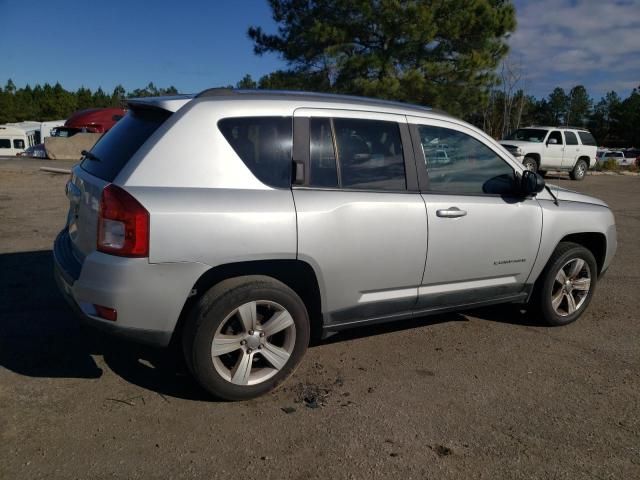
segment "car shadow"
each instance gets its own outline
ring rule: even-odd
[[[464,314],[483,320],[514,325],[545,328],[545,326],[542,320],[533,312],[529,311],[520,304],[501,304],[479,308],[462,312]]]
[[[546,172],[544,176],[545,181],[549,181],[564,182],[570,184],[574,182],[570,177],[568,172],[551,171],[553,172]],[[587,170],[586,176],[590,176],[593,174],[594,170]]]
[[[129,342],[109,335],[83,325],[59,293],[53,277],[52,251],[34,251],[0,255],[0,366],[20,375],[31,377],[96,379],[103,375],[102,368],[96,363],[94,356],[101,355],[106,365],[116,374],[131,383],[163,395],[194,400],[208,399],[207,395],[189,376],[181,359],[172,349],[157,349]]]
[[[107,367],[126,381],[164,396],[194,400],[212,400],[189,375],[177,348],[157,349],[129,342],[84,326],[59,293],[53,277],[52,251],[33,251],[16,253],[0,254],[0,366],[26,377],[97,379],[104,373],[94,357],[102,356]],[[314,343],[314,347],[448,322],[468,321],[464,314],[450,313],[350,329]],[[473,316],[499,322],[528,325],[522,318],[513,315],[513,309],[500,307],[470,311]]]
[[[553,171],[555,172],[546,172],[544,176],[545,180],[565,180],[569,181],[570,179],[568,173],[561,172],[557,172]]]
[[[311,347],[319,346],[353,340],[368,337],[387,334],[400,331],[436,325],[441,323],[458,322],[465,322],[469,320],[464,316],[458,313],[446,313],[440,314],[425,316],[403,320],[389,322],[356,327],[342,330],[324,339],[317,339],[313,341]]]

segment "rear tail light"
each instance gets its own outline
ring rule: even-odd
[[[103,189],[100,205],[98,227],[97,249],[102,252],[119,256],[130,257],[147,257],[149,250],[149,213],[134,197],[118,186],[111,184]]]

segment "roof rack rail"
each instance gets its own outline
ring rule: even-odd
[[[524,128],[553,128],[562,130],[563,129],[568,129],[581,130],[588,131],[587,127],[578,126],[564,125],[559,126],[541,125],[537,125],[533,124],[535,125],[531,125],[528,127],[521,127]]]
[[[222,96],[236,95],[241,92],[236,89],[225,87],[213,87],[215,88],[210,88],[203,91],[197,94],[196,94],[195,98],[209,97]]]
[[[304,97],[310,100],[324,100],[347,101],[354,103],[368,104],[400,108],[407,108],[428,111],[448,115],[446,112],[426,106],[405,103],[397,101],[375,98],[359,96],[327,93],[323,93],[300,91],[278,90],[254,89],[239,89],[223,87],[217,87],[204,90],[196,95],[195,98],[216,97],[253,96],[251,95]]]

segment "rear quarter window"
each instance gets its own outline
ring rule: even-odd
[[[218,123],[218,128],[239,157],[257,178],[267,185],[278,188],[289,188],[291,184],[292,146],[292,117],[238,117],[222,119]]]
[[[108,182],[112,182],[129,160],[171,114],[171,112],[155,109],[142,109],[130,111],[106,133],[101,137],[90,151],[98,160],[84,158],[81,163],[81,167],[87,172]]]
[[[578,132],[578,134],[583,145],[592,146],[597,146],[596,140],[595,139],[590,132]]]

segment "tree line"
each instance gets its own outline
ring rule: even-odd
[[[59,82],[52,86],[47,83],[43,85],[36,84],[33,88],[29,85],[19,89],[10,78],[4,87],[0,87],[0,124],[28,120],[44,121],[51,120],[66,119],[73,113],[79,110],[90,108],[121,107],[125,106],[126,98],[178,94],[177,89],[172,86],[165,88],[157,88],[153,83],[149,83],[145,88],[140,88],[127,92],[122,85],[117,85],[110,94],[105,92],[101,87],[94,91],[88,88],[82,87],[74,91],[66,90]]]
[[[583,86],[578,84],[567,92],[558,86],[546,97],[539,99],[527,94],[526,81],[521,71],[535,69],[535,65],[517,66],[508,57],[508,38],[517,28],[515,7],[510,0],[312,0],[268,0],[277,29],[275,34],[266,33],[260,26],[250,26],[246,33],[253,42],[255,55],[276,54],[285,62],[286,67],[255,80],[248,74],[236,84],[240,88],[283,89],[362,95],[436,107],[463,118],[480,127],[496,138],[502,137],[515,128],[531,125],[572,125],[589,127],[600,144],[615,146],[640,146],[640,85],[625,100],[612,91],[596,103]],[[127,92],[119,85],[110,96],[99,88],[94,93],[84,87],[74,92],[67,91],[60,85],[18,89],[9,81],[0,92],[0,122],[13,121],[29,118],[41,119],[64,118],[75,110],[92,106],[118,106],[128,97],[177,93],[176,88],[158,89],[151,83],[145,88]]]
[[[599,144],[612,147],[640,146],[640,86],[632,91],[628,97],[623,99],[613,90],[596,102],[582,85],[578,85],[566,91],[558,86],[544,98],[536,98],[520,89],[511,92],[502,83],[487,91],[485,100],[474,110],[470,109],[462,114],[463,118],[481,128],[495,138],[501,138],[517,128],[535,125],[568,125],[588,128],[596,138]],[[127,91],[120,84],[109,94],[99,88],[94,91],[88,88],[82,87],[74,91],[64,89],[58,82],[52,86],[48,84],[17,88],[9,79],[5,86],[0,88],[0,124],[28,120],[42,121],[68,118],[73,112],[87,108],[124,107],[128,98],[179,94],[174,85],[167,88],[157,88],[151,81],[146,87]],[[256,81],[248,74],[234,86],[242,89],[308,89],[289,80],[282,81],[282,73],[268,74]],[[448,110],[446,101],[436,106]]]
[[[493,89],[489,92],[488,99],[481,110],[470,115],[467,119],[484,130],[495,138],[502,138],[510,132],[518,128],[534,125],[563,126],[575,126],[589,129],[600,145],[611,147],[621,147],[640,146],[640,86],[632,91],[628,97],[623,99],[613,90],[597,101],[590,96],[583,85],[576,85],[567,92],[563,88],[557,87],[545,97],[539,99],[525,93],[521,88],[511,94],[500,87]]]

